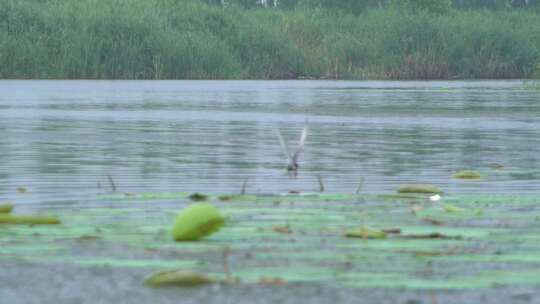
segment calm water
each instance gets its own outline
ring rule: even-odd
[[[540,90],[518,81],[446,82],[345,82],[323,81],[0,81],[0,200],[12,200],[18,203],[49,203],[93,200],[96,194],[110,191],[107,175],[113,176],[119,192],[172,191],[239,192],[244,179],[248,178],[248,193],[264,193],[318,190],[317,175],[322,176],[327,192],[354,192],[361,177],[366,178],[362,191],[372,193],[391,192],[403,183],[433,183],[448,192],[540,192]],[[279,127],[293,148],[307,119],[310,130],[299,176],[291,179],[285,170],[286,164],[273,129]],[[468,168],[483,171],[489,178],[479,182],[456,181],[450,178],[455,171]],[[19,186],[25,186],[28,193],[17,193]],[[494,163],[504,165],[502,170],[492,169]]]

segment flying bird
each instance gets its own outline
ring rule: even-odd
[[[296,173],[299,166],[298,162],[300,157],[303,152],[306,139],[307,135],[308,129],[307,125],[305,125],[302,131],[298,145],[294,153],[291,155],[289,151],[286,143],[278,128],[276,129],[276,133],[279,139],[282,150],[286,156],[288,161],[287,171]]]

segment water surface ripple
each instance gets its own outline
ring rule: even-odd
[[[361,178],[366,179],[362,191],[372,193],[391,192],[403,183],[432,183],[449,192],[521,193],[540,192],[540,89],[520,81],[410,82],[282,81],[0,81],[0,200],[15,200],[19,203],[47,203],[75,201],[94,198],[95,194],[111,191],[106,175],[111,175],[120,192],[167,191],[238,192],[247,177],[250,193],[270,193],[291,191],[318,191],[317,175],[324,180],[326,192],[354,192]],[[285,170],[285,161],[273,129],[279,128],[293,147],[306,120],[310,130],[299,176],[291,179]],[[487,175],[484,181],[458,181],[450,178],[459,169],[476,169]],[[27,193],[17,193],[17,187],[27,188]],[[504,169],[494,169],[495,164],[503,165]]]

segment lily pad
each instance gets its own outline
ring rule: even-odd
[[[10,213],[13,209],[14,208],[13,204],[9,203],[4,203],[6,204],[0,204],[0,213]]]
[[[464,210],[466,209],[462,208],[449,204],[444,204],[443,207],[443,209],[447,212],[451,213],[456,212],[461,212],[466,211]]]
[[[19,216],[8,214],[0,214],[0,224],[17,224],[38,225],[59,224],[61,223],[58,217],[53,216],[39,215],[33,215]]]
[[[25,193],[27,192],[27,188],[23,186],[19,186],[18,188],[17,186],[17,192],[20,193]]]
[[[465,170],[457,172],[453,176],[453,178],[458,179],[481,179],[484,177],[478,171],[470,170]]]
[[[441,194],[443,193],[440,189],[435,186],[426,184],[412,184],[408,185],[405,185],[398,188],[397,192],[400,193],[417,193],[436,194]]]
[[[382,239],[386,238],[386,233],[382,231],[376,230],[366,227],[361,227],[359,228],[358,228],[346,231],[344,235],[347,237],[355,238],[374,239]]]
[[[234,195],[220,195],[216,197],[221,201],[251,201],[249,200],[253,201],[257,200],[257,197],[253,195],[238,194]]]
[[[462,236],[456,235],[458,236],[450,236],[442,233],[436,232],[431,232],[433,233],[419,234],[404,234],[399,237],[405,238],[416,239],[462,239]]]
[[[177,217],[172,230],[172,235],[176,241],[193,241],[198,240],[219,230],[224,225],[224,218],[215,207],[207,203],[198,203],[189,206],[182,210]]]
[[[208,196],[204,194],[198,193],[194,193],[190,195],[189,198],[190,199],[194,201],[204,201],[208,200]]]
[[[151,275],[145,279],[145,285],[156,288],[159,287],[192,287],[215,283],[215,280],[203,274],[194,272],[184,271],[161,271]]]

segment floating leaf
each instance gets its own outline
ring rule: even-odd
[[[156,288],[159,287],[191,287],[204,285],[211,284],[215,282],[215,280],[203,274],[198,273],[194,272],[184,271],[161,271],[151,275],[145,279],[145,285]]]
[[[405,185],[398,188],[397,192],[400,193],[417,193],[436,194],[442,194],[443,192],[438,188],[436,186],[424,184],[412,184],[408,185]]]
[[[492,163],[488,166],[491,166],[489,167],[495,170],[500,170],[504,169],[504,165],[503,165],[499,163]]]
[[[260,284],[267,285],[271,285],[280,286],[285,285],[286,281],[281,278],[262,277],[261,277],[259,281]]]
[[[442,225],[443,223],[442,221],[431,217],[426,217],[423,219],[426,223],[427,222],[434,225]]]
[[[208,200],[208,196],[204,194],[198,193],[192,193],[188,198],[194,201],[204,201]]]
[[[453,175],[453,178],[458,179],[482,179],[483,177],[479,172],[471,170],[462,170],[464,171],[460,171]]]
[[[272,227],[273,231],[286,234],[290,234],[292,231],[290,227],[291,226],[285,225],[287,226],[276,225]]]
[[[382,231],[376,230],[366,227],[363,226],[358,228],[346,231],[344,235],[347,237],[355,238],[374,239],[382,239],[386,238],[386,233]]]
[[[17,186],[17,192],[21,193],[25,193],[27,192],[27,188],[23,186],[19,186],[18,188]]]
[[[251,195],[244,195],[240,194],[238,195],[219,195],[217,198],[221,201],[247,201],[251,200],[253,201],[257,200],[257,196]]]
[[[0,224],[18,224],[37,225],[60,224],[59,218],[54,216],[38,215],[28,215],[22,216],[7,214],[0,214]]]
[[[465,209],[449,204],[445,204],[444,206],[443,204],[443,209],[447,212],[451,213],[456,212],[461,212],[465,211]]]
[[[434,233],[420,234],[402,234],[401,236],[402,238],[417,239],[462,239],[462,236],[458,235],[452,235],[452,236],[437,232],[432,232]]]
[[[177,217],[172,230],[173,237],[177,241],[194,241],[218,231],[224,225],[224,218],[215,207],[207,203],[198,203],[189,206],[182,210]]]
[[[411,252],[416,256],[429,256],[427,257],[434,256],[448,256],[455,255],[459,253],[456,249],[457,248],[449,248],[451,249],[443,250],[416,250]]]
[[[0,204],[0,213],[9,213],[13,210],[14,206],[14,205],[10,203],[6,203],[4,204]]]
[[[386,229],[382,229],[381,231],[387,234],[399,234],[401,233],[401,229],[399,228],[388,228]]]

